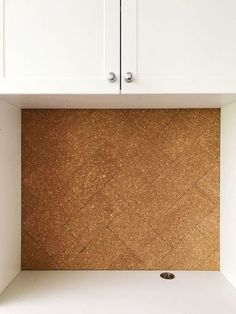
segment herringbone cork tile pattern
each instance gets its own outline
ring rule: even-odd
[[[215,109],[193,110],[22,110],[22,148],[23,152],[22,167],[22,201],[23,205],[22,218],[22,269],[159,269],[192,270],[219,270],[219,158],[220,136],[220,111]]]

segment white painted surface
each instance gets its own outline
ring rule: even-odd
[[[28,314],[32,313],[39,314],[66,314],[64,313],[76,314],[80,313],[87,314],[155,314],[159,313],[164,314],[236,314],[236,290],[232,287],[221,273],[213,272],[175,272],[177,278],[172,281],[166,281],[160,278],[160,272],[148,271],[115,271],[54,271],[49,272],[41,271],[35,271],[31,272],[22,272],[0,297],[0,314]]]
[[[0,98],[22,108],[96,108],[101,108],[105,109],[110,108],[181,108],[218,108],[226,104],[229,104],[236,101],[236,94],[222,95],[218,94],[210,95],[202,95],[198,94],[194,95],[181,95],[177,94],[161,95],[142,95],[4,95],[6,96],[1,95]]]
[[[236,103],[234,104],[223,107],[221,111],[221,229],[221,270],[236,288]]]
[[[131,0],[122,2],[122,93],[234,93],[236,89],[236,43],[234,39],[236,34],[236,21],[235,17],[236,5],[235,0],[164,0]],[[124,73],[130,71],[135,74],[135,81],[131,83],[124,82]]]
[[[4,33],[4,56],[3,65],[5,70],[3,71],[4,79],[0,81],[0,93],[55,93],[59,94],[88,93],[110,93],[114,94],[119,93],[120,51],[120,0],[114,0],[17,0],[1,0],[0,4],[1,14],[3,21],[0,26],[0,31]],[[116,82],[112,84],[107,81],[107,72],[115,72],[118,78]],[[4,11],[1,5],[4,1]]]
[[[20,109],[0,101],[0,248],[1,252],[0,257],[0,293],[18,273],[20,271],[21,257],[21,116]]]
[[[0,94],[120,94],[120,0],[4,0],[0,0],[0,89]],[[223,94],[236,92],[236,43],[234,39],[236,34],[236,21],[235,17],[236,5],[235,0],[164,0],[122,0],[122,43],[121,60],[122,94],[170,94],[219,93]],[[124,72],[132,72],[136,78],[131,84],[124,82]],[[107,81],[107,72],[114,72],[118,79],[113,85]]]
[[[4,10],[4,0],[0,0],[0,80],[2,80],[4,76],[4,18],[3,14]]]

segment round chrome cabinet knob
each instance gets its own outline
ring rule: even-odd
[[[107,78],[110,83],[112,83],[116,82],[117,78],[114,72],[110,72],[109,71],[108,76]]]
[[[134,78],[133,74],[130,72],[126,72],[124,78],[127,83],[129,83],[133,82]]]

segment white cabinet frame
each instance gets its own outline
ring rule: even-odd
[[[236,21],[235,17],[236,3],[232,0],[221,1],[207,0],[186,0],[182,1],[174,0],[122,0],[122,89],[122,94],[225,94],[236,93],[236,43],[235,39],[236,31]],[[126,83],[124,79],[126,72],[132,72],[135,80],[131,83]]]
[[[55,26],[53,25],[54,11],[57,7],[57,1],[53,0],[45,1],[35,1],[36,8],[33,2],[31,6],[26,0],[0,0],[0,94],[120,94],[120,0],[99,0],[98,6],[102,11],[102,17],[103,21],[101,21],[101,13],[97,16],[96,8],[92,7],[93,0],[89,2],[83,1],[88,15],[91,9],[91,19],[83,16],[83,12],[78,12],[78,26],[74,18],[73,23],[73,27],[69,25],[70,21],[70,14],[67,12],[64,20],[60,21],[60,16],[63,16],[63,9],[59,12],[56,22],[60,32],[65,26],[74,33],[62,34],[57,34],[55,45],[53,44]],[[90,60],[85,60],[88,65],[88,74],[86,74],[86,67],[82,74],[73,69],[73,61],[76,69],[76,55],[72,54],[74,59],[70,60],[62,60],[61,56],[74,49],[78,52],[86,41],[93,48],[87,53],[99,61]],[[39,60],[45,69],[44,75],[36,74],[42,72],[39,65],[33,63],[33,70],[31,71],[30,67],[33,61],[24,60],[25,45],[30,50],[29,57],[35,53],[37,57],[33,56],[34,60]],[[76,12],[74,12],[76,8],[83,9],[83,3],[81,0],[77,2],[72,0],[68,1],[65,0],[58,2],[62,7],[72,6],[72,12],[76,17]],[[37,35],[41,36],[39,40],[53,48],[51,54],[48,47],[45,48],[49,55],[42,54],[34,46],[38,39],[34,32],[36,30]],[[96,27],[99,27],[99,34],[102,33],[103,39],[102,45],[100,45],[99,39],[90,35],[93,29],[96,35]],[[114,72],[118,79],[113,83],[109,83],[107,77],[109,72]],[[37,17],[39,13],[39,20],[32,26],[32,30],[27,26],[31,25],[31,13]],[[81,28],[83,24],[85,28],[80,31],[81,37],[76,39],[76,31],[74,31],[76,27]],[[22,60],[29,68],[21,76]],[[98,64],[103,69],[93,73],[93,67]],[[64,42],[59,43],[61,35],[69,44],[68,48]],[[47,62],[50,66],[50,60],[54,62],[54,66],[47,71]],[[60,74],[53,74],[57,62]],[[56,52],[58,47],[64,51],[58,57]],[[63,62],[68,62],[68,77]],[[47,26],[52,33],[47,34]],[[17,33],[17,26],[22,30]],[[40,8],[40,12],[35,11],[37,7]],[[44,18],[47,25],[44,28]],[[86,58],[85,50],[82,55]],[[60,66],[63,68],[60,73]],[[25,12],[29,6],[29,11]],[[27,17],[27,22],[23,17]],[[89,28],[89,36],[87,34]],[[96,44],[92,44],[93,40]]]

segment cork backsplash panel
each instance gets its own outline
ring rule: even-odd
[[[22,221],[22,269],[146,269],[219,270],[219,179],[220,111],[216,109],[191,110],[22,110],[22,148],[23,152],[22,167],[22,200],[23,204]]]

